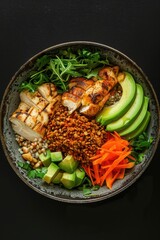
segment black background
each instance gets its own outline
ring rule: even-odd
[[[122,0],[92,0],[62,0],[0,0],[0,88],[1,98],[6,87],[12,76],[25,61],[38,52],[55,44],[67,41],[82,40],[94,41],[106,44],[115,48],[126,54],[140,66],[149,78],[156,92],[158,99],[160,99],[159,87],[160,75],[159,71],[160,41],[160,0]],[[101,240],[106,239],[159,239],[160,209],[160,199],[159,195],[160,185],[160,158],[159,160],[160,151],[158,148],[151,163],[147,169],[134,185],[115,197],[98,203],[86,204],[71,204],[58,202],[47,198],[35,192],[23,183],[12,170],[1,148],[0,153],[0,239],[3,240],[13,239],[66,239],[97,239]]]

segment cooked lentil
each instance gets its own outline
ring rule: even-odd
[[[48,124],[46,133],[45,138],[48,142],[48,148],[52,151],[62,151],[65,157],[68,154],[72,155],[75,159],[85,163],[89,162],[89,158],[95,154],[98,148],[103,145],[107,138],[107,134],[103,126],[98,125],[95,120],[90,120],[85,117],[81,115],[76,111],[69,115],[67,108],[61,105],[54,113]]]

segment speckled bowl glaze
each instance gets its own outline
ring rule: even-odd
[[[155,153],[159,142],[160,132],[160,121],[159,104],[154,90],[148,78],[137,64],[121,52],[111,47],[99,43],[84,41],[78,41],[74,42],[69,42],[56,45],[46,49],[35,55],[24,64],[19,69],[12,78],[7,87],[1,103],[1,114],[0,118],[1,126],[1,140],[7,160],[12,168],[21,180],[31,188],[42,195],[58,201],[72,203],[88,203],[100,201],[114,196],[128,188],[130,186],[139,178],[149,165]],[[103,54],[107,54],[109,61],[115,65],[119,65],[121,69],[130,72],[134,77],[135,81],[143,86],[145,94],[150,98],[149,108],[151,113],[151,120],[148,129],[149,135],[153,137],[154,141],[150,148],[146,152],[144,161],[140,164],[135,166],[125,177],[123,180],[116,181],[111,191],[105,187],[107,186],[102,187],[98,190],[93,192],[93,195],[85,197],[81,191],[77,190],[66,190],[54,185],[50,185],[46,184],[39,179],[29,179],[26,175],[25,170],[23,170],[17,166],[17,161],[21,161],[22,158],[18,150],[18,145],[15,139],[15,136],[9,121],[9,117],[17,107],[20,101],[19,97],[18,88],[19,84],[27,78],[28,74],[31,70],[34,63],[37,58],[46,53],[57,53],[60,49],[64,49],[69,47],[76,48],[86,48],[99,50]]]

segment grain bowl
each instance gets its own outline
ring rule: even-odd
[[[50,47],[36,54],[20,67],[10,81],[4,93],[1,105],[1,140],[5,154],[9,164],[20,179],[32,189],[43,196],[62,202],[75,203],[86,203],[97,202],[115,196],[129,187],[140,177],[149,165],[154,156],[159,142],[160,130],[160,116],[158,99],[151,83],[141,68],[127,56],[119,51],[109,46],[95,42],[83,41],[76,41],[63,43]],[[146,138],[147,146],[140,154],[142,158],[136,161],[136,155],[132,154],[136,147],[131,143],[141,135]],[[66,170],[62,162],[66,157],[68,161],[75,161],[71,168]],[[118,143],[118,147],[115,151],[116,145],[108,148],[109,142],[113,140]],[[61,180],[59,185],[54,178],[61,172]],[[68,186],[68,178],[71,178],[71,173],[76,180],[71,179]],[[120,150],[120,143],[126,144]],[[47,95],[46,91],[51,91],[52,95]],[[78,178],[78,174],[83,175],[83,179]],[[123,151],[123,155],[116,155]],[[49,161],[46,157],[49,152]],[[110,162],[114,159],[114,165]],[[30,170],[28,175],[28,165]]]

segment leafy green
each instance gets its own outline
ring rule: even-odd
[[[90,179],[86,176],[83,181],[80,187],[77,188],[82,191],[84,196],[92,195],[93,191],[96,191],[101,187],[98,185],[93,186]]]
[[[59,92],[62,93],[68,89],[68,82],[71,77],[87,77],[85,78],[98,77],[98,73],[99,69],[105,65],[109,65],[109,62],[106,57],[102,57],[99,51],[94,52],[87,49],[83,49],[73,50],[70,48],[63,50],[59,50],[58,54],[52,55],[44,55],[37,59],[34,65],[33,70],[30,75],[28,80],[21,83],[19,87],[19,91],[26,90],[33,92],[36,90],[39,85],[46,82],[50,82],[54,83],[57,87]]]
[[[18,161],[17,164],[18,166],[28,171],[32,169],[30,164],[28,162],[24,162]]]
[[[40,178],[42,179],[44,175],[47,171],[47,167],[43,167],[35,169],[32,169],[31,165],[27,162],[20,162],[19,160],[18,165],[18,166],[27,171],[27,176],[30,178]]]
[[[132,153],[131,153],[134,158],[135,156],[136,162],[136,164],[141,163],[143,161],[145,153],[143,152],[149,148],[153,141],[153,138],[152,137],[148,137],[147,133],[145,132],[144,132],[138,136],[132,140],[131,139],[130,144],[133,148]]]

